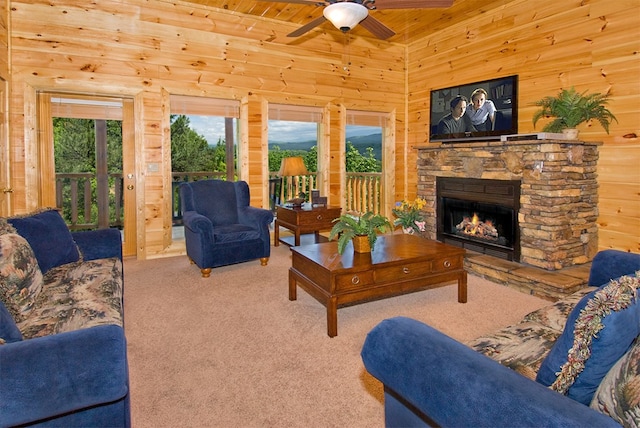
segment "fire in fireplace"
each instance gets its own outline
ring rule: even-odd
[[[493,224],[493,220],[489,219],[485,220],[480,220],[480,218],[475,211],[472,217],[464,216],[463,221],[456,225],[456,230],[458,234],[468,237],[481,239],[499,243],[506,245],[506,239],[502,236],[500,236],[498,229]]]
[[[436,183],[437,205],[437,236],[438,240],[474,251],[506,259],[519,261],[519,231],[517,217],[519,208],[520,190],[520,180],[493,180],[438,177]]]

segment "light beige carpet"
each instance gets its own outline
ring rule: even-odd
[[[326,309],[299,288],[297,301],[288,301],[288,269],[290,265],[290,249],[286,246],[272,247],[272,257],[267,267],[261,267],[258,261],[214,269],[210,278],[201,278],[199,271],[185,256],[145,261],[125,260],[125,328],[128,341],[133,427],[383,427],[382,385],[365,371],[359,354],[367,332],[383,319],[399,315],[417,318],[462,341],[470,339],[518,321],[523,315],[549,303],[473,276],[469,277],[468,304],[458,304],[455,283],[439,288],[338,309],[338,337],[328,338],[326,331]]]

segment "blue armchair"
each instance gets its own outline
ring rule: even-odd
[[[272,211],[249,206],[250,195],[247,183],[243,181],[233,182],[218,180],[202,180],[197,182],[182,183],[179,189],[182,207],[187,255],[200,269],[203,277],[209,277],[212,268],[256,259],[260,259],[261,265],[266,266],[270,255],[270,225],[273,220]]]

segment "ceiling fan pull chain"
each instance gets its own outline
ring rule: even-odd
[[[344,32],[345,40],[345,60],[343,66],[343,71],[348,72],[350,71],[350,64],[351,66],[350,57],[350,37],[348,32]]]

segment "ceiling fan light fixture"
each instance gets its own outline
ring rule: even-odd
[[[368,9],[364,6],[362,4],[344,1],[331,4],[324,9],[323,12],[324,17],[332,23],[335,27],[344,32],[347,32],[368,16]]]

